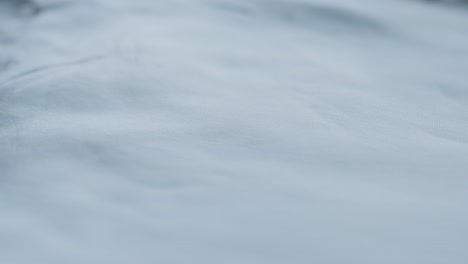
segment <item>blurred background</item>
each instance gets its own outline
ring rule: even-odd
[[[298,264],[388,264],[468,264],[468,85],[468,1],[404,0],[11,0],[0,0],[0,263],[17,264],[109,263]]]

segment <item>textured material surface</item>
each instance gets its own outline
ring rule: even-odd
[[[8,1],[0,1],[0,264],[142,263],[286,264],[468,264],[468,183],[468,13],[460,6],[406,0],[145,0]]]

